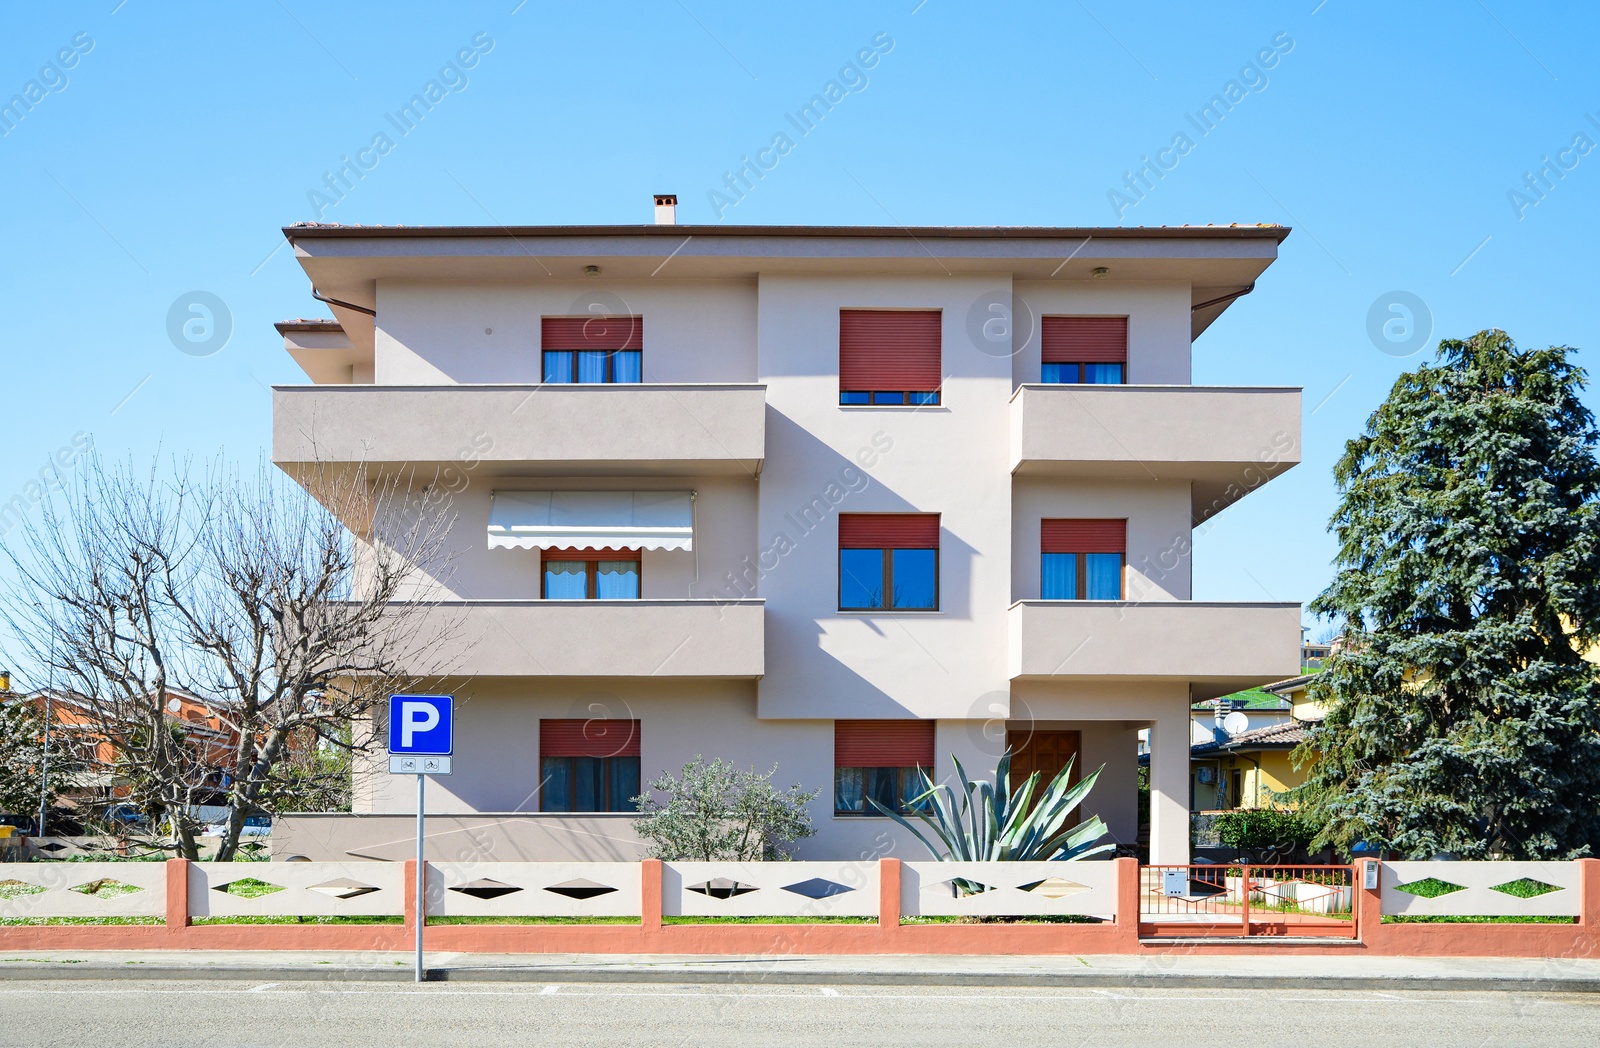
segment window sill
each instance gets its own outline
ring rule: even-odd
[[[932,412],[948,412],[948,406],[944,404],[914,405],[895,405],[891,404],[881,405],[849,405],[841,404],[836,406],[841,410],[856,412],[867,411]]]
[[[857,617],[892,617],[909,615],[919,617],[944,615],[943,611],[939,609],[838,609],[835,615]]]

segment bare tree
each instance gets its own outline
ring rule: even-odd
[[[171,833],[178,855],[197,859],[201,804],[225,804],[229,816],[215,858],[233,859],[248,815],[290,808],[304,810],[304,800],[348,791],[349,760],[311,760],[317,750],[362,750],[370,733],[354,730],[386,695],[430,675],[429,653],[455,626],[425,598],[444,589],[450,558],[447,539],[451,518],[448,496],[416,497],[404,478],[371,476],[362,466],[312,467],[293,483],[263,462],[250,475],[222,468],[198,472],[186,463],[144,472],[91,459],[61,501],[47,500],[39,523],[28,523],[16,548],[6,548],[15,569],[0,615],[30,656],[85,698],[90,720],[113,754],[121,796]],[[183,706],[180,690],[202,698],[224,730],[204,732],[172,715]]]

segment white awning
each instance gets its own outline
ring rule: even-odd
[[[488,547],[519,549],[593,549],[614,548],[692,550],[693,514],[692,493],[687,491],[494,491],[488,525]]]

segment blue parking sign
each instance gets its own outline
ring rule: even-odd
[[[390,696],[388,750],[391,755],[421,756],[447,756],[453,753],[453,695],[397,695]]]

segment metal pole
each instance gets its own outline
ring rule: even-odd
[[[51,725],[53,718],[53,679],[55,647],[53,630],[52,633],[50,664],[47,671],[47,684],[45,704],[45,721],[41,767],[41,787],[39,813],[36,828],[36,837],[42,838],[45,834],[48,792],[49,758]]]
[[[423,949],[423,931],[426,919],[426,874],[424,862],[424,802],[425,776],[419,772],[417,779],[416,852],[415,982],[424,982]]]

